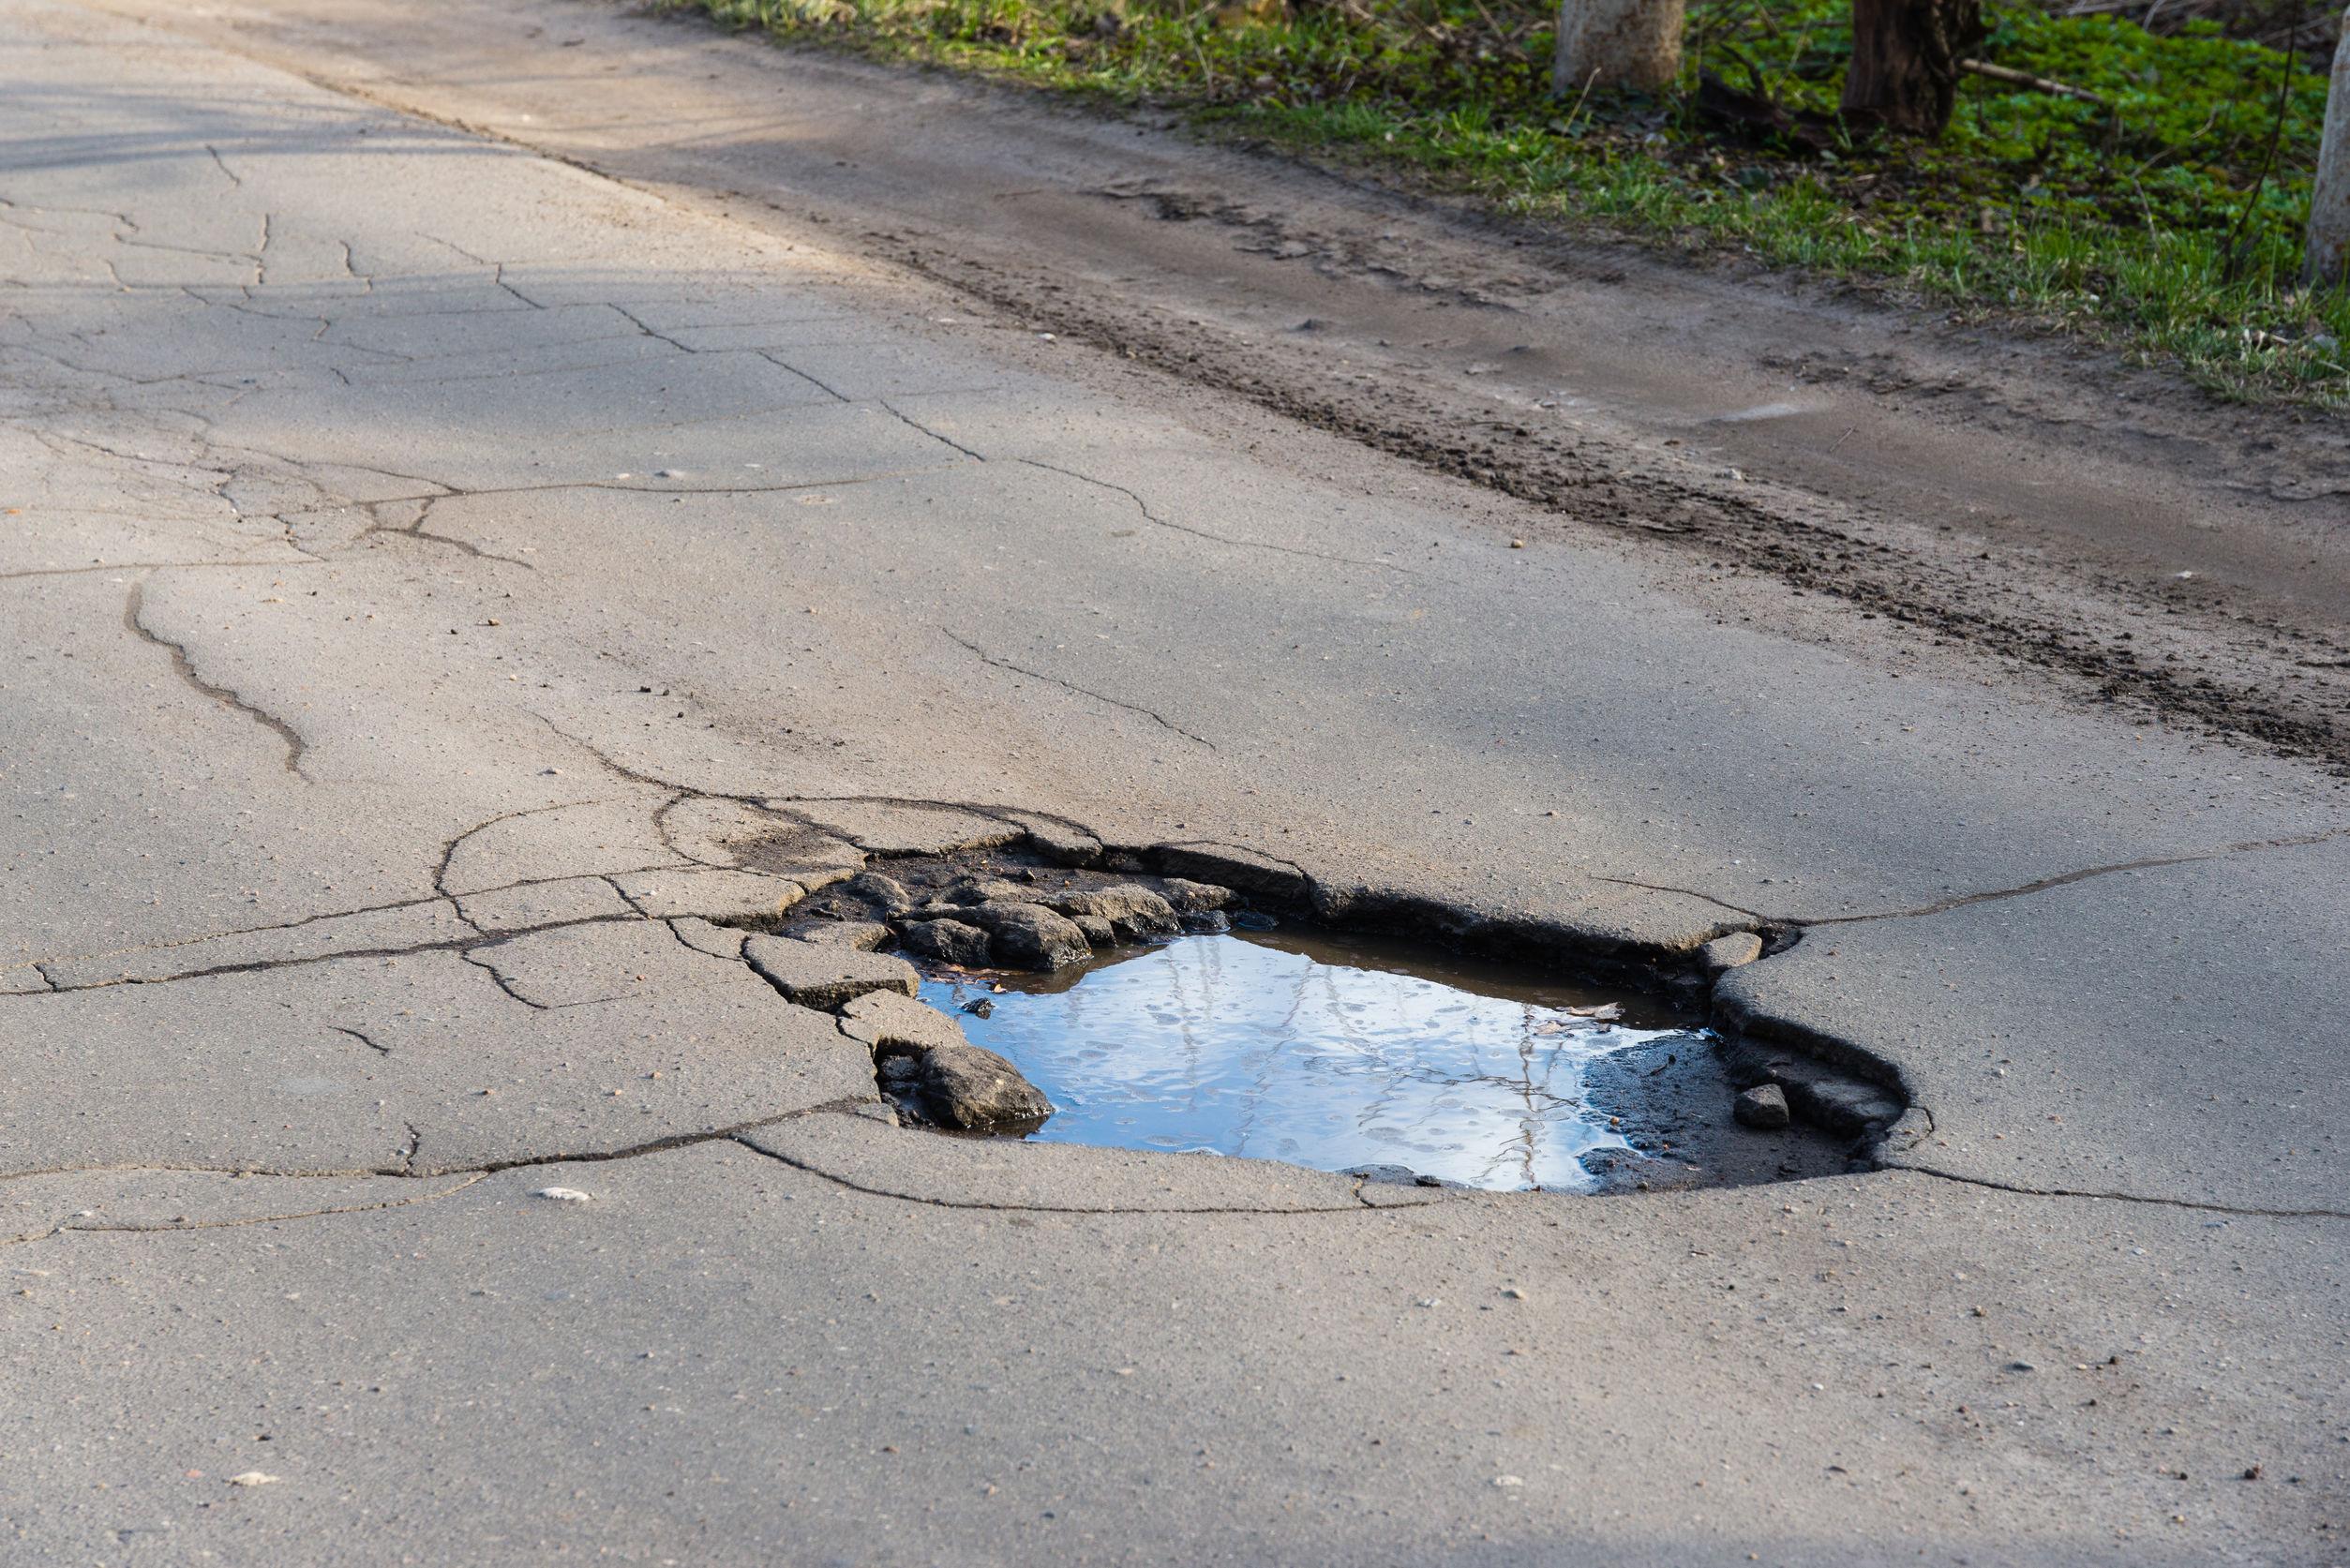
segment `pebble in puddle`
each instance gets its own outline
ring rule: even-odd
[[[1742,1125],[1760,1129],[1778,1129],[1789,1126],[1790,1113],[1783,1089],[1775,1083],[1763,1083],[1748,1089],[1738,1096],[1733,1106],[1734,1118]]]

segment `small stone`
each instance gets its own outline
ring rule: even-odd
[[[917,1080],[933,1115],[944,1125],[967,1130],[1026,1131],[1047,1120],[1055,1110],[1048,1098],[1006,1058],[970,1044],[936,1047],[922,1056]]]
[[[1068,918],[1041,905],[993,901],[970,908],[965,918],[988,932],[992,949],[998,963],[1046,972],[1085,961],[1093,951],[1083,932]]]
[[[1162,895],[1167,903],[1180,913],[1222,908],[1233,900],[1231,889],[1177,877],[1169,877],[1161,880]]]
[[[1785,1128],[1790,1123],[1790,1111],[1784,1092],[1776,1083],[1761,1083],[1739,1094],[1734,1103],[1734,1116],[1739,1123],[1750,1127],[1767,1130]]]
[[[2029,1373],[2036,1372],[2037,1368],[2035,1364],[2023,1360],[2016,1360],[2009,1363],[2005,1368],[2009,1371],[2018,1373]]]
[[[1491,1484],[1497,1488],[1505,1489],[1522,1487],[1524,1483],[1522,1478],[1513,1474],[1502,1474],[1494,1477]]]
[[[257,1471],[248,1471],[226,1479],[229,1486],[243,1487],[253,1487],[280,1483],[281,1477]]]
[[[985,966],[993,956],[987,933],[959,920],[939,918],[906,922],[898,928],[901,944],[909,951],[946,963],[967,966]]]
[[[902,883],[883,874],[867,871],[849,878],[843,890],[875,906],[886,919],[912,907],[913,900]]]
[[[1073,918],[1093,916],[1109,921],[1120,938],[1137,940],[1171,934],[1177,929],[1176,911],[1165,898],[1148,889],[1133,884],[1119,884],[1098,889],[1066,892],[1047,901],[1048,907]]]
[[[968,1014],[983,1019],[992,1017],[995,1006],[989,998],[981,997],[965,1003],[962,1010]]]
[[[561,1187],[548,1187],[532,1191],[531,1196],[541,1199],[568,1203],[585,1203],[591,1201],[591,1195],[576,1189]]]
[[[953,882],[937,897],[937,903],[965,908],[994,902],[1017,903],[1026,902],[1034,896],[1030,888],[1004,878],[979,878],[965,877]]]
[[[1528,1294],[1523,1289],[1515,1286],[1504,1287],[1500,1293],[1507,1299],[1522,1301],[1528,1299]]]
[[[1764,945],[1761,936],[1750,932],[1736,932],[1715,938],[1704,944],[1699,950],[1699,959],[1709,974],[1715,974],[1752,963],[1761,956]]]

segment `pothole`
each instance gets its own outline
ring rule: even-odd
[[[1879,1130],[1901,1112],[1897,1098],[1786,1046],[1716,1038],[1706,1026],[1706,961],[1696,954],[1647,973],[1615,960],[1604,985],[1565,978],[1563,965],[1470,956],[1409,933],[1445,926],[1413,903],[1378,903],[1386,931],[1339,931],[1313,919],[1329,899],[1291,887],[1250,858],[1220,864],[1194,845],[1104,856],[1032,835],[1021,844],[878,859],[757,925],[743,955],[793,1001],[839,1011],[842,1030],[874,1052],[877,1083],[907,1120],[950,1131],[1278,1161],[1381,1180],[1505,1190],[1609,1191],[1797,1179],[1850,1169],[1855,1139]],[[1756,1085],[1763,1103],[1733,1108]]]

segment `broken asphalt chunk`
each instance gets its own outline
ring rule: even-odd
[[[764,934],[754,934],[744,943],[743,957],[751,966],[793,1003],[830,1012],[868,993],[886,990],[912,998],[918,986],[918,975],[908,963],[894,956]]]

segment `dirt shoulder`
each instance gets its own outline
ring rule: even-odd
[[[1929,315],[1490,218],[1242,148],[1205,145],[1162,125],[1085,114],[1016,92],[784,50],[696,21],[562,0],[521,0],[461,15],[403,0],[247,1],[183,25],[306,73],[936,280],[978,303],[990,328],[1019,327],[1063,375],[1124,377],[1126,359],[1548,507],[1554,528],[1684,567],[1688,590],[1725,614],[1828,640],[1879,643],[1900,668],[1963,663],[2293,754],[2350,764],[2350,424],[2318,412],[2221,405],[2168,376],[2058,343],[2002,337]],[[1079,341],[1112,351],[1112,362],[1080,365]]]

